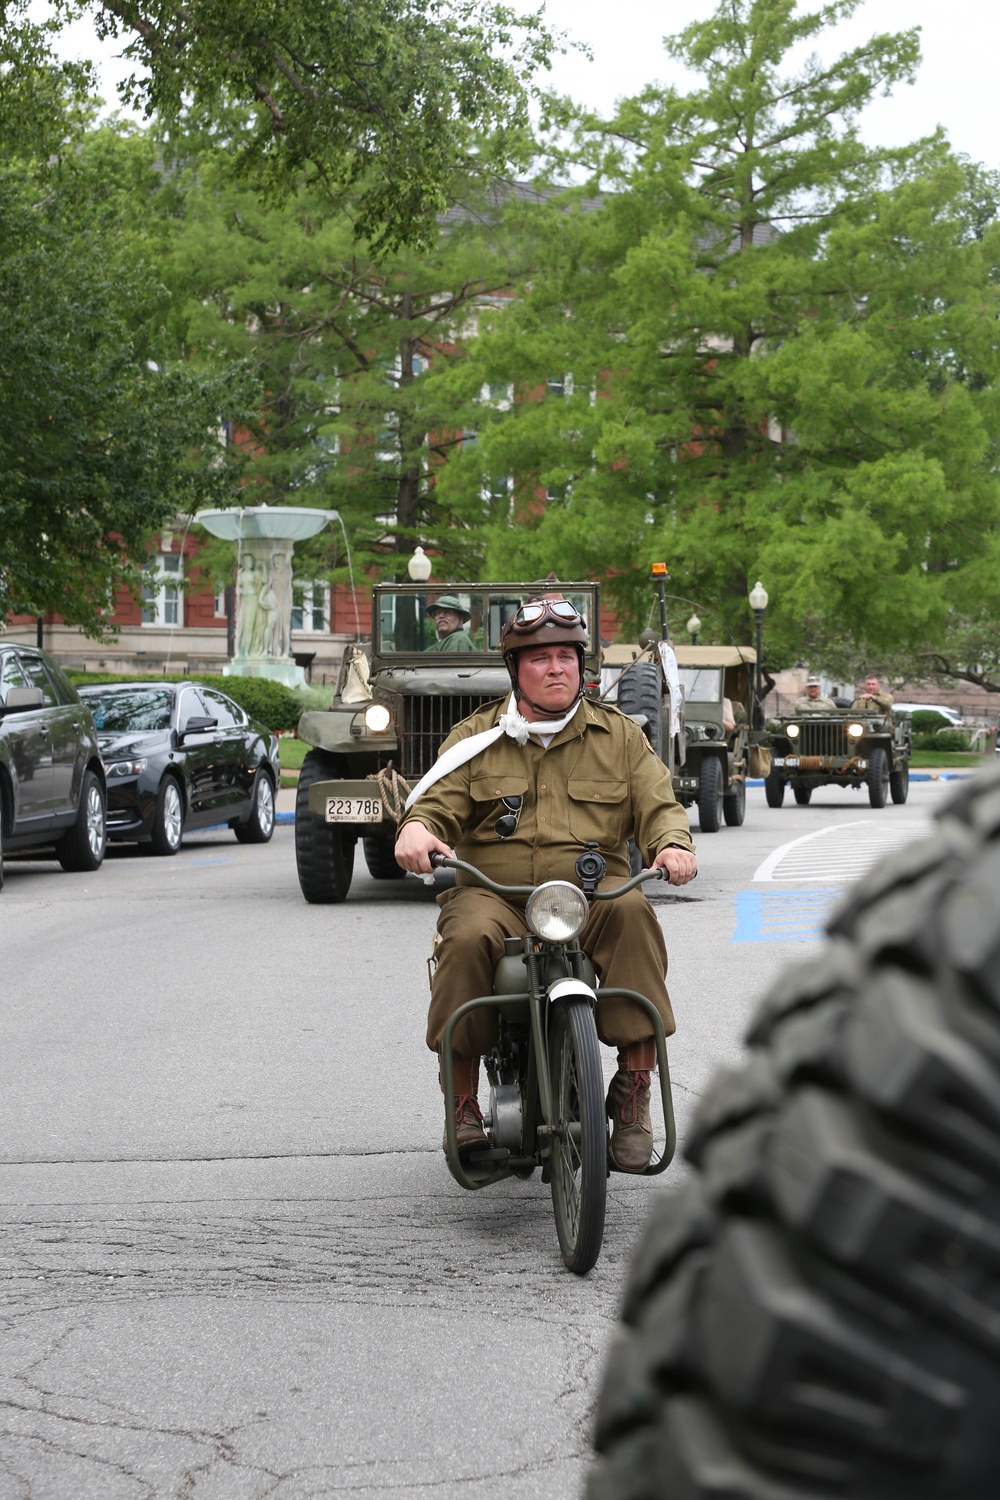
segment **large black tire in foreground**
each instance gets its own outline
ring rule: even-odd
[[[1000,1473],[1000,883],[1000,778],[1000,771],[967,783],[943,811],[934,834],[885,859],[851,890],[829,924],[831,940],[819,959],[787,971],[767,995],[751,1029],[749,1065],[715,1077],[702,1101],[686,1149],[697,1173],[687,1185],[660,1198],[639,1242],[598,1407],[595,1441],[600,1456],[588,1479],[589,1500],[994,1500]]]
[[[297,874],[303,895],[310,904],[332,904],[344,901],[349,891],[353,874],[355,842],[338,824],[328,824],[309,810],[309,789],[314,782],[343,776],[343,772],[335,758],[318,751],[310,751],[304,758],[297,784],[294,833]]]

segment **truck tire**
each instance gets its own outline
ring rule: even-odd
[[[659,667],[655,663],[639,661],[632,665],[619,680],[618,687],[617,706],[624,714],[646,716],[647,722],[644,732],[658,758],[663,759],[662,693],[662,681]]]
[[[326,823],[309,810],[309,788],[314,782],[336,778],[342,774],[335,759],[318,751],[310,751],[304,758],[297,785],[294,833],[297,874],[304,899],[311,904],[332,904],[344,901],[348,894],[353,873],[355,840],[342,826]]]
[[[637,1245],[598,1403],[588,1500],[957,1500],[993,1500],[1000,1464],[996,1395],[1000,1380],[1000,1323],[995,1292],[1000,1268],[1000,770],[969,781],[938,815],[936,834],[885,858],[848,892],[828,925],[830,939],[820,957],[787,970],[767,993],[750,1029],[750,1062],[715,1076],[701,1100],[686,1147],[694,1177],[659,1200]]]
[[[746,797],[746,785],[742,777],[738,780],[733,780],[731,784],[732,790],[723,794],[723,809],[725,821],[728,826],[737,827],[742,825],[745,819]]]
[[[874,808],[884,808],[887,801],[890,777],[888,756],[884,749],[876,748],[870,752],[867,774],[867,782],[870,806]]]
[[[903,804],[907,801],[909,786],[909,761],[904,761],[898,768],[890,771],[889,784],[891,799],[894,804]]]
[[[389,880],[399,880],[404,878],[406,873],[396,862],[394,854],[394,836],[391,842],[370,835],[363,838],[363,849],[365,860],[369,873],[374,879]]]
[[[805,785],[793,783],[792,787],[794,799],[797,805],[806,806],[810,804],[812,793],[812,787]]]
[[[767,805],[772,808],[780,808],[783,803],[785,791],[785,780],[779,771],[771,770],[765,778],[764,786]]]
[[[705,834],[719,831],[721,825],[723,773],[720,760],[715,755],[707,755],[702,757],[700,769],[698,799],[700,831]]]

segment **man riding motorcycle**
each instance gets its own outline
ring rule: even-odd
[[[512,684],[511,699],[488,705],[457,725],[443,745],[437,762],[410,795],[395,849],[398,864],[413,873],[429,873],[431,853],[456,854],[499,883],[534,885],[551,879],[575,880],[574,863],[586,843],[596,843],[607,861],[606,886],[629,880],[628,840],[632,837],[649,867],[667,869],[671,885],[686,884],[698,871],[686,813],[673,796],[669,774],[635,723],[615,708],[582,697],[587,626],[570,601],[552,596],[521,606],[504,626],[500,645]],[[437,1052],[446,1021],[467,1000],[490,992],[505,938],[524,936],[524,908],[470,883],[454,888],[439,895],[439,940],[427,1029],[427,1046]],[[667,957],[662,929],[644,894],[638,889],[613,902],[595,903],[579,941],[605,985],[635,990],[654,1002],[668,1036],[676,1029],[665,981]],[[650,1075],[656,1063],[655,1046],[642,1008],[622,997],[602,998],[598,989],[596,1024],[601,1041],[618,1049],[618,1066],[606,1103],[612,1120],[611,1161],[621,1171],[641,1172],[651,1158]],[[454,1062],[459,1151],[464,1156],[487,1145],[477,1095],[480,1056],[496,1041],[496,1016],[480,1008],[456,1027]]]

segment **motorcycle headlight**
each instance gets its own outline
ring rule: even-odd
[[[544,940],[559,942],[569,941],[576,937],[585,925],[589,912],[587,899],[579,888],[567,882],[551,881],[540,885],[527,900],[525,914],[527,925],[534,934]]]
[[[374,703],[365,708],[364,719],[366,729],[374,733],[384,732],[390,724],[391,716],[387,707],[383,704]]]
[[[147,763],[145,758],[125,759],[112,762],[106,764],[106,774],[108,778],[121,778],[139,775],[145,768]]]
[[[788,737],[793,739],[799,737],[800,733],[800,726],[796,724],[790,724],[786,726],[786,733]]]
[[[849,737],[856,739],[861,737],[865,731],[865,726],[858,722],[853,722],[847,725],[846,732]]]

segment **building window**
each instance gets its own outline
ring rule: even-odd
[[[142,592],[143,602],[142,625],[183,626],[183,598],[181,586],[183,580],[182,557],[181,553],[164,553],[160,552],[149,560],[144,569],[145,579]]]
[[[328,632],[330,628],[330,594],[329,585],[321,582],[293,583],[293,603],[291,615],[291,627],[293,631],[311,633]]]
[[[560,398],[573,395],[574,387],[573,377],[571,373],[548,376],[546,383],[546,396],[550,398]]]

